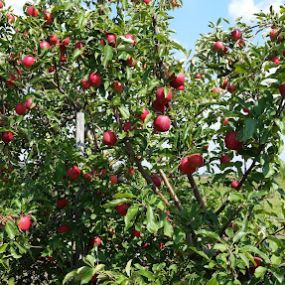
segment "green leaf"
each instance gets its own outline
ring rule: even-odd
[[[170,239],[173,235],[173,227],[171,223],[165,219],[164,222],[164,235],[170,237]]]
[[[249,260],[246,256],[245,254],[241,253],[239,253],[239,256],[242,260],[246,266],[248,269],[249,267]]]
[[[156,222],[156,221],[152,207],[148,205],[147,208],[146,218],[147,220],[147,227],[148,231],[152,233],[156,233],[158,230],[158,226]]]
[[[260,266],[256,268],[254,272],[255,277],[257,278],[261,278],[263,277],[267,270],[267,268]]]
[[[245,123],[242,134],[242,140],[245,141],[251,138],[252,138],[256,131],[257,124],[257,120],[250,118],[249,118],[245,120]]]
[[[113,57],[113,48],[111,46],[107,45],[106,44],[103,50],[103,57],[104,57],[103,61],[103,65],[106,67],[109,61],[111,61]]]
[[[118,205],[124,203],[128,203],[130,200],[126,198],[122,198],[120,199],[116,199],[108,202],[103,205],[102,207],[107,208],[114,208]]]
[[[76,270],[73,271],[68,273],[65,277],[63,281],[63,285],[64,285],[73,280],[76,276],[77,275]]]
[[[19,232],[18,228],[14,222],[10,221],[9,221],[6,223],[5,230],[7,234],[10,239],[14,239],[15,237]]]
[[[255,246],[247,245],[245,246],[240,249],[244,252],[250,252],[254,253],[264,260],[266,263],[270,264],[270,260],[267,255],[263,253],[263,252],[256,247]]]
[[[5,243],[1,245],[0,248],[0,253],[4,253],[5,252],[8,245],[9,244]]]
[[[129,119],[130,115],[130,113],[127,107],[123,106],[120,106],[119,109],[120,112],[124,120],[125,120]]]
[[[128,276],[130,277],[131,275],[131,268],[132,260],[133,259],[129,260],[125,268],[125,270]]]
[[[215,277],[214,277],[210,279],[206,284],[207,285],[219,285]]]
[[[133,226],[136,216],[138,212],[139,208],[137,204],[135,204],[130,207],[129,208],[127,214],[124,218],[125,224],[125,231],[129,229],[129,228]]]

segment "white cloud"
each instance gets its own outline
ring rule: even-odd
[[[278,10],[280,5],[282,5],[283,0],[264,0],[260,1],[252,0],[230,0],[230,2],[228,8],[229,13],[232,18],[235,19],[239,17],[242,17],[245,22],[249,22],[255,19],[253,14],[258,12],[261,10],[265,11],[264,12],[268,11],[268,10],[271,5],[273,6],[275,10]]]
[[[14,9],[15,14],[23,14],[23,8],[24,4],[28,1],[26,0],[6,0],[5,3],[7,7],[10,6]]]

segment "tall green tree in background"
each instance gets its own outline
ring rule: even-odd
[[[181,5],[180,1],[153,0],[119,1],[50,1],[29,2],[24,6],[25,16],[17,16],[0,1],[1,16],[0,39],[0,130],[1,134],[0,183],[0,284],[209,284],[284,284],[285,260],[284,221],[284,190],[279,180],[281,136],[284,132],[285,80],[283,59],[285,54],[284,35],[285,8],[281,6],[281,13],[257,14],[257,24],[252,28],[238,21],[235,27],[221,28],[221,20],[210,24],[213,31],[198,39],[195,56],[191,57],[187,51],[171,38],[173,32],[169,28],[169,11]],[[258,46],[253,43],[255,34],[265,33],[264,43]],[[177,60],[177,52],[184,54],[185,61]]]

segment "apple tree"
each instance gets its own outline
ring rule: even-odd
[[[285,53],[284,6],[277,15],[273,10],[256,15],[257,24],[251,27],[238,20],[233,28],[225,19],[210,24],[212,31],[198,39],[194,56],[171,38],[173,31],[169,28],[170,11],[182,5],[181,1],[147,0],[80,1],[50,0],[34,3],[28,2],[23,8],[24,16],[17,16],[1,0],[0,93],[1,170],[0,255],[0,279],[3,284],[275,284],[284,284],[285,263],[284,218],[284,191],[279,178],[285,99],[284,57]],[[263,34],[262,44],[256,44],[255,37]],[[179,61],[179,53],[185,58]]]

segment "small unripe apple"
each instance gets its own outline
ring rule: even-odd
[[[89,79],[90,85],[98,88],[100,87],[102,83],[102,79],[101,75],[97,72],[92,72],[91,74],[90,72]]]
[[[158,188],[160,188],[162,183],[161,178],[158,174],[153,174],[151,177],[153,184]]]
[[[18,222],[18,228],[22,231],[28,231],[30,229],[31,225],[31,219],[29,215],[27,216],[22,216]]]
[[[68,225],[64,224],[60,225],[57,229],[57,232],[60,234],[62,234],[70,232],[70,227]]]
[[[26,13],[31,16],[33,17],[37,17],[39,15],[39,11],[33,6],[28,6],[26,10]]]
[[[237,41],[242,38],[242,32],[238,29],[234,29],[231,33],[231,38],[235,41]]]
[[[88,79],[82,79],[81,81],[81,85],[84,91],[85,90],[86,90],[90,88],[90,83]]]
[[[120,94],[121,93],[124,91],[124,87],[123,83],[119,82],[120,81],[115,81],[113,84],[113,88],[115,92]]]
[[[33,65],[34,65],[36,61],[34,57],[30,55],[27,55],[23,58],[22,63],[25,67],[29,68]]]
[[[179,73],[176,77],[173,73],[170,78],[171,79],[170,83],[171,87],[175,88],[175,89],[183,91],[184,90],[185,78],[184,74],[183,73]]]
[[[110,181],[111,185],[116,185],[118,183],[118,179],[117,175],[111,175],[110,177]]]
[[[218,41],[214,43],[213,46],[213,50],[219,53],[224,53],[224,49],[225,47],[223,43],[224,42]]]
[[[169,88],[167,96],[165,96],[164,87],[159,87],[156,91],[156,99],[160,104],[165,105],[169,103],[172,99],[172,90],[170,89]]]
[[[103,135],[103,142],[105,145],[112,146],[116,144],[118,139],[117,140],[117,136],[113,131],[109,130],[107,131],[105,131]]]
[[[62,209],[68,206],[68,200],[65,198],[61,198],[56,201],[56,206],[58,209]]]
[[[221,164],[227,164],[231,161],[231,157],[229,155],[225,154],[223,154],[223,156],[222,154],[220,158]]]
[[[40,48],[43,49],[50,49],[51,47],[50,43],[46,41],[41,41],[40,44]]]
[[[9,131],[4,131],[6,132],[2,132],[1,137],[2,135],[2,141],[7,144],[9,143],[13,140],[14,136],[13,132]]]
[[[149,113],[148,109],[144,108],[142,113],[141,113],[139,117],[142,122],[144,122],[146,118],[149,114]]]
[[[155,118],[154,123],[153,125],[155,130],[159,132],[166,132],[170,129],[171,125],[171,121],[169,117],[165,115],[160,115]]]
[[[280,94],[284,97],[285,95],[285,83],[282,83],[279,87]]]
[[[134,228],[133,229],[132,227],[131,232],[133,236],[138,238],[141,237],[141,233]]]
[[[106,39],[109,45],[114,46],[116,45],[116,42],[117,38],[115,34],[111,33],[107,33],[106,35]]]
[[[79,177],[81,172],[79,167],[75,165],[76,166],[73,166],[69,169],[68,170],[66,175],[73,181],[77,180]]]
[[[53,21],[53,17],[52,13],[48,11],[44,11],[44,19],[46,24],[51,25]]]
[[[25,104],[19,103],[17,103],[15,107],[15,110],[18,115],[23,115],[21,116],[25,115],[27,110],[26,111],[26,107]]]
[[[237,138],[237,132],[233,131],[226,133],[225,141],[225,145],[228,149],[233,150],[234,150],[238,151],[242,149],[243,144]]]
[[[116,209],[117,213],[121,216],[125,216],[127,213],[129,206],[128,204],[125,203],[117,205],[115,209]]]
[[[235,180],[231,182],[231,188],[236,189],[238,189],[240,184],[239,181]]]

